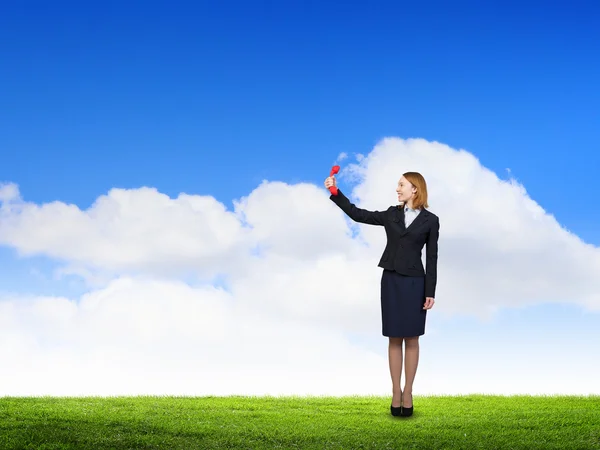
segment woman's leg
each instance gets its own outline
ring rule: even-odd
[[[389,349],[388,347],[390,373],[392,381],[393,398],[392,399],[392,406],[399,407],[400,405],[402,391],[401,390],[402,359],[402,346],[403,338],[401,337],[397,338],[391,337],[389,339]]]
[[[403,406],[409,408],[413,406],[412,399],[412,390],[418,364],[419,356],[419,336],[416,337],[404,338],[405,342],[405,378],[404,399]]]

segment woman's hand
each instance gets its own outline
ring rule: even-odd
[[[336,186],[336,181],[334,176],[331,176],[326,178],[324,184],[326,189],[328,189],[332,186]]]
[[[434,305],[434,298],[432,297],[426,297],[425,305],[424,305],[423,309],[428,310],[426,309],[431,309]]]

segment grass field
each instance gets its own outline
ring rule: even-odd
[[[258,449],[265,448],[296,449],[411,449],[600,449],[600,396],[576,397],[485,396],[481,395],[424,397],[414,394],[415,413],[411,418],[394,417],[389,414],[390,397],[106,397],[63,398],[59,397],[0,397],[0,449],[157,449]]]

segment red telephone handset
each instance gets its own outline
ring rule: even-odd
[[[334,165],[336,166],[333,166],[330,173],[330,177],[339,172],[340,166],[338,165]],[[338,194],[338,190],[336,186],[330,186],[329,189],[331,193],[331,194],[336,195]]]

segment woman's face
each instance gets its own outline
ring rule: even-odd
[[[406,202],[413,197],[416,190],[412,184],[403,176],[400,179],[396,190],[398,194],[398,201],[402,202]]]

